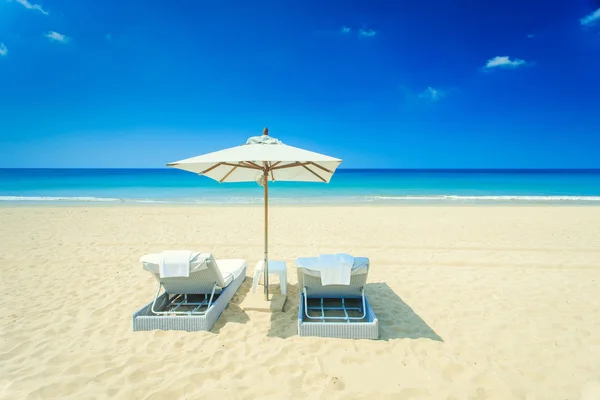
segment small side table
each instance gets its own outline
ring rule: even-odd
[[[287,294],[287,269],[285,261],[278,261],[268,260],[268,269],[269,275],[278,275],[280,283],[280,289],[282,294]],[[255,293],[258,286],[258,283],[264,272],[264,260],[260,260],[256,265],[254,274],[252,291]]]

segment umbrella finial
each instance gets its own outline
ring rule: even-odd
[[[268,131],[268,128],[266,127],[264,127],[263,131],[263,135],[269,136],[267,135],[269,135]]]

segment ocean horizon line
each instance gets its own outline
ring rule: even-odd
[[[369,171],[386,172],[384,171],[403,172],[494,172],[549,172],[553,173],[562,172],[587,172],[600,173],[600,168],[348,168],[340,167],[335,171],[357,171],[355,172]],[[164,167],[0,167],[0,171],[28,170],[35,171],[50,171],[55,170],[60,171],[87,170],[104,171],[102,170],[141,171],[150,171],[155,170],[164,171],[164,170],[175,171],[178,169],[166,166]]]

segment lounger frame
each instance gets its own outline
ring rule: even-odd
[[[306,287],[303,288],[304,312],[305,317],[311,320],[320,320],[325,323],[327,319],[332,321],[339,320],[348,322],[348,323],[354,320],[361,320],[365,319],[367,313],[366,308],[366,298],[364,292],[364,287],[361,291],[360,303],[362,305],[358,307],[350,307],[346,305],[346,299],[353,299],[356,297],[335,297],[335,300],[341,300],[341,307],[329,306],[325,306],[324,303],[326,298],[322,297],[318,297],[315,299],[319,300],[320,305],[316,307],[309,306],[308,302],[309,298]],[[325,315],[325,311],[335,311],[333,310],[343,311],[346,316],[329,316]],[[348,311],[358,311],[363,314],[360,316],[349,316]],[[320,311],[322,315],[316,316],[311,316],[308,311]]]
[[[152,304],[151,309],[154,314],[161,315],[205,315],[208,309],[210,309],[214,299],[215,293],[217,289],[222,290],[222,288],[216,284],[214,284],[209,298],[207,294],[199,294],[204,296],[201,302],[195,302],[188,300],[188,294],[177,294],[170,298],[169,299],[167,305],[163,304],[160,308],[163,310],[158,310],[156,306],[163,283],[160,282]],[[189,311],[178,311],[176,310],[183,306],[183,307],[190,306],[195,308]],[[206,309],[201,311],[204,306]]]

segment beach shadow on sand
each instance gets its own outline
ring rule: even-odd
[[[379,321],[379,340],[408,339],[418,339],[423,338],[443,342],[442,338],[407,304],[385,283],[372,283],[366,285],[365,291],[368,299]],[[288,285],[287,299],[283,311],[272,314],[270,328],[267,336],[272,337],[287,338],[298,335],[298,328],[297,324],[299,301],[299,290],[297,285]]]
[[[287,295],[285,304],[282,312],[274,312],[271,316],[271,324],[267,336],[270,337],[287,338],[299,335],[298,334],[298,322],[299,294],[298,284],[287,284]],[[269,285],[269,291],[273,290],[278,292],[279,288],[276,286]]]
[[[443,342],[443,339],[399,296],[384,282],[366,284],[365,290],[370,303],[379,321],[379,340],[404,339],[418,339],[423,338]]]
[[[250,320],[247,314],[240,306],[250,291],[252,287],[253,280],[252,277],[247,277],[228,304],[224,311],[219,317],[210,332],[215,333],[219,333],[224,326],[231,323],[240,324],[244,324]]]

